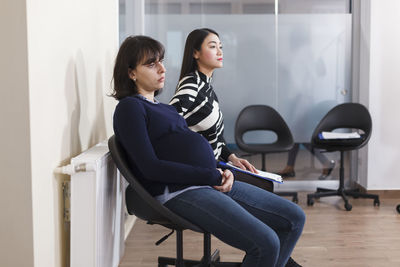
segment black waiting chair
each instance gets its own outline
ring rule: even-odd
[[[243,151],[253,154],[261,154],[262,165],[261,170],[266,172],[266,165],[265,160],[266,154],[272,153],[285,152],[289,151],[293,147],[294,143],[290,129],[284,120],[278,112],[270,106],[262,105],[250,105],[241,110],[236,121],[235,128],[235,140],[238,147]],[[246,143],[244,140],[244,134],[251,131],[255,131],[257,130],[269,131],[276,134],[277,140],[271,143]],[[291,196],[294,203],[298,203],[298,196],[297,192],[277,192],[276,194],[283,196]]]
[[[117,140],[115,136],[109,138],[108,144],[112,158],[123,177],[128,181],[129,185],[126,190],[126,202],[128,213],[146,221],[149,224],[159,224],[172,230],[172,232],[161,239],[155,244],[158,245],[166,239],[176,230],[176,258],[158,257],[158,267],[164,267],[171,265],[181,267],[197,266],[202,267],[214,266],[239,267],[242,263],[226,262],[220,262],[219,250],[215,250],[211,255],[211,235],[203,230],[199,227],[174,213],[160,203],[146,191],[131,171],[126,159],[126,154],[124,150]],[[198,261],[183,259],[183,230],[189,229],[204,234],[204,254],[202,259]]]
[[[380,206],[379,196],[377,195],[364,193],[357,189],[345,189],[344,180],[344,152],[347,151],[356,150],[366,145],[370,138],[372,127],[372,121],[368,110],[363,105],[356,103],[344,103],[332,108],[322,119],[317,126],[312,135],[311,143],[315,148],[319,148],[328,152],[340,151],[340,163],[339,188],[335,190],[322,188],[317,188],[317,192],[307,195],[307,204],[310,206],[314,204],[314,199],[331,196],[341,196],[345,203],[344,207],[348,211],[352,210],[352,206],[348,201],[347,196],[351,196],[355,198],[369,198],[374,199],[374,205]],[[324,139],[319,136],[323,132],[331,132],[336,129],[354,129],[361,132],[361,138],[343,139]]]

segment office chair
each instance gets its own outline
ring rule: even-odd
[[[310,206],[314,204],[314,199],[331,196],[341,196],[345,203],[344,206],[347,211],[351,210],[352,206],[348,201],[347,196],[366,198],[374,199],[374,206],[380,206],[379,196],[360,192],[359,189],[345,189],[344,182],[344,152],[347,151],[356,150],[364,146],[368,143],[371,134],[372,126],[372,122],[371,117],[368,111],[363,105],[356,103],[344,103],[332,108],[321,120],[313,132],[311,142],[314,147],[322,149],[328,152],[340,151],[340,165],[339,188],[335,190],[322,188],[318,188],[315,193],[307,195],[307,204]],[[361,138],[347,139],[321,139],[319,135],[322,131],[330,132],[336,129],[340,129],[342,128],[347,128],[360,130],[362,131]]]
[[[160,203],[146,191],[131,171],[126,159],[126,154],[124,150],[117,140],[115,136],[109,138],[108,144],[112,158],[123,177],[128,181],[129,185],[126,190],[126,202],[128,213],[146,221],[149,224],[158,224],[163,226],[172,230],[172,232],[161,239],[155,244],[158,245],[166,239],[176,230],[176,258],[158,257],[158,267],[165,267],[169,265],[180,267],[198,266],[201,267],[211,266],[216,267],[220,266],[233,267],[239,267],[242,263],[226,262],[220,262],[219,250],[216,250],[211,256],[211,235],[203,230],[199,227],[174,213]],[[199,261],[183,259],[183,230],[189,229],[204,234],[204,253],[203,258]]]
[[[262,165],[261,170],[266,171],[265,155],[270,153],[285,152],[290,150],[294,144],[291,132],[285,121],[276,110],[269,106],[263,105],[251,105],[244,108],[239,114],[235,126],[235,139],[236,143],[240,149],[246,152],[254,154],[261,154]],[[246,132],[260,130],[271,131],[276,134],[277,140],[272,143],[263,143],[259,144],[247,143],[243,140],[243,137]],[[278,192],[275,194],[282,196],[292,196],[292,201],[296,203],[298,202],[298,197],[297,192]]]

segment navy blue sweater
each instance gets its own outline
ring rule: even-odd
[[[167,184],[171,193],[180,190],[192,185],[221,185],[221,175],[217,169],[213,151],[207,140],[199,134],[192,131],[188,128],[184,119],[179,115],[174,107],[161,103],[155,104],[136,96],[137,97],[126,97],[119,101],[114,114],[114,131],[117,139],[121,144],[128,156],[129,163],[134,174],[152,196],[161,195],[164,191]]]

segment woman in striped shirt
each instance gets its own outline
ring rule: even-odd
[[[219,106],[219,102],[211,84],[212,76],[215,69],[223,67],[223,55],[221,42],[218,33],[210,29],[205,28],[203,29],[196,29],[189,34],[186,41],[184,55],[181,69],[180,78],[176,91],[170,102],[177,110],[179,114],[184,117],[190,129],[201,134],[208,140],[213,150],[216,160],[230,161],[236,166],[242,169],[246,169],[252,172],[256,172],[255,167],[246,160],[238,157],[229,150],[224,139],[223,134],[224,127],[222,114]],[[239,180],[252,184],[269,191],[273,191],[273,186],[272,182],[256,178],[250,175],[236,173],[235,178]]]
[[[238,157],[227,148],[223,135],[224,126],[222,113],[219,107],[218,99],[211,85],[212,75],[215,69],[223,67],[223,54],[221,42],[218,33],[213,30],[206,28],[193,30],[187,37],[185,47],[180,76],[176,91],[169,104],[174,106],[180,115],[184,117],[190,129],[203,135],[208,141],[213,149],[216,160],[230,161],[236,166],[242,169],[246,169],[252,172],[256,172],[255,167],[246,160]],[[235,179],[241,181],[248,183],[272,192],[273,190],[273,183],[269,181],[256,178],[239,172],[235,172]],[[285,267],[302,267],[290,257]]]

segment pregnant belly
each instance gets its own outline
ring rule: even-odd
[[[153,146],[157,155],[159,159],[183,163],[195,166],[210,168],[216,168],[216,163],[213,151],[207,140],[199,134],[188,130],[181,132],[174,132],[164,136],[160,138],[155,142],[153,142]]]

